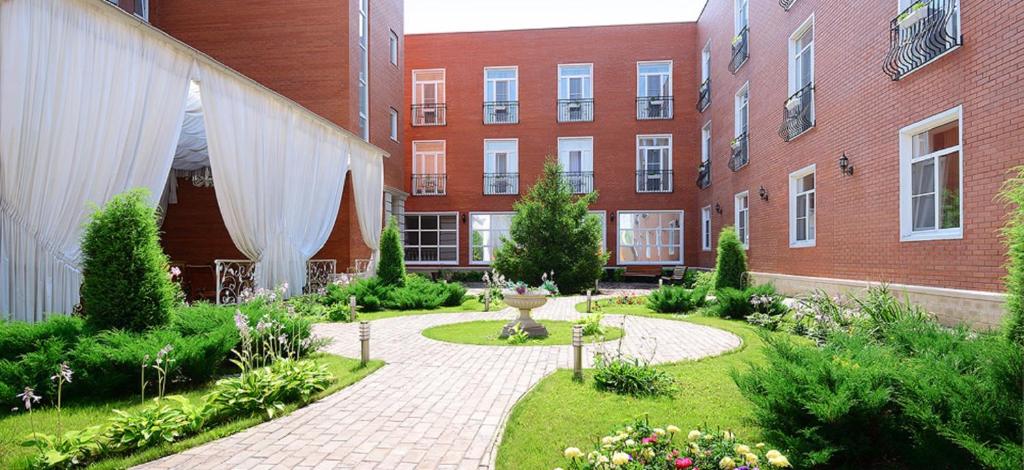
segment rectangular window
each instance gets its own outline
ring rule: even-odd
[[[399,115],[398,111],[391,107],[390,112],[390,138],[395,141],[398,142],[399,119]]]
[[[360,58],[360,68],[358,80],[359,104],[359,126],[360,136],[365,140],[369,140],[369,89],[368,74],[369,64],[368,41],[368,0],[359,0],[359,34],[358,43]]]
[[[412,125],[417,126],[445,125],[445,101],[446,97],[445,82],[445,69],[431,69],[429,70],[412,70],[413,87],[412,104]]]
[[[405,257],[406,262],[410,264],[458,264],[458,238],[457,231],[458,213],[406,213],[404,237]]]
[[[814,19],[813,15],[791,35],[789,42],[789,87],[790,95],[812,84],[814,71]]]
[[[901,240],[906,241],[962,238],[963,205],[961,197],[963,184],[962,173],[962,108],[958,107],[904,128],[900,132],[900,202]]]
[[[593,183],[594,170],[593,153],[593,137],[574,137],[572,138],[558,138],[558,158],[566,180],[572,188],[574,194],[583,194],[592,192],[594,188]]]
[[[749,219],[748,192],[744,191],[735,195],[734,202],[734,222],[736,231],[740,241],[745,248],[749,248]]]
[[[745,28],[749,25],[749,0],[735,0],[734,21],[734,31],[737,35]]]
[[[440,140],[438,141],[412,141],[413,158],[412,179],[413,177],[412,191],[413,195],[446,195],[446,141]]]
[[[710,38],[705,45],[702,51],[701,62],[701,83],[706,82],[710,78],[711,62],[711,41]]]
[[[133,4],[134,8],[134,14],[138,17],[145,21],[149,22],[149,0],[134,0]],[[110,2],[116,5],[118,4],[117,0]]]
[[[518,139],[485,139],[484,144],[484,195],[511,195],[518,194]]]
[[[701,209],[702,251],[711,251],[712,247],[711,213],[712,209],[710,205]]]
[[[488,67],[484,69],[485,80],[484,87],[485,101],[490,102],[509,102],[518,100],[518,71],[517,67]]]
[[[392,64],[397,66],[399,63],[399,57],[400,41],[398,36],[396,32],[390,29],[389,34],[389,45],[390,61]]]
[[[637,135],[637,192],[672,192],[672,180],[671,135]]]
[[[683,262],[682,231],[683,211],[660,211],[634,212],[620,211],[617,216],[618,228],[618,264],[649,264],[653,265],[672,264],[679,264]]]
[[[637,97],[667,97],[672,96],[672,87],[671,83],[672,77],[672,61],[658,61],[654,62],[638,62],[637,67]]]
[[[489,264],[493,261],[495,252],[503,243],[504,239],[509,237],[509,232],[513,215],[512,213],[478,213],[470,215],[470,264]]]
[[[701,161],[702,163],[710,161],[711,145],[711,123],[710,121],[702,128],[701,149]]]
[[[739,90],[735,96],[734,121],[734,136],[737,137],[745,136],[748,130],[749,116],[749,82]]]
[[[558,89],[559,99],[566,100],[591,99],[593,97],[592,74],[592,64],[574,64],[572,65],[558,65],[559,79]]]
[[[790,242],[790,247],[799,247],[814,246],[816,238],[816,200],[815,164],[790,174],[789,183],[789,206],[790,218],[789,222]]]

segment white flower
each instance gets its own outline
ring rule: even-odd
[[[628,454],[621,452],[617,452],[612,455],[611,459],[612,463],[619,466],[624,465],[630,461],[630,457]]]
[[[564,454],[565,458],[577,458],[583,455],[580,449],[575,447],[570,447],[565,449]]]
[[[697,430],[691,430],[688,435],[687,439],[690,441],[694,441],[700,438],[701,437],[701,433]]]
[[[672,425],[668,425],[666,429],[668,433],[674,434],[679,433],[680,429],[676,426]]]

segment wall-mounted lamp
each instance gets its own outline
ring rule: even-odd
[[[849,159],[844,151],[842,155],[839,159],[838,162],[841,173],[845,175],[850,176],[854,174],[854,166],[849,163]]]
[[[465,213],[462,213],[461,216],[461,221],[464,225],[467,221],[467,217]]]
[[[768,201],[769,197],[767,189],[762,185],[761,187],[760,185],[759,191],[758,193],[760,198],[764,201]]]
[[[716,203],[714,207],[716,213],[721,214],[722,214],[722,210],[720,204],[718,203]]]
[[[612,222],[614,222],[616,217],[614,212],[610,214],[609,217]]]

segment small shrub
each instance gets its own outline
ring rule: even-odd
[[[636,358],[630,358],[620,355],[611,359],[599,354],[595,359],[594,379],[598,389],[625,395],[638,396],[649,396],[670,395],[676,392],[675,382],[670,374]]]
[[[612,282],[623,282],[625,275],[626,269],[620,267],[618,268],[605,268],[602,272],[601,281]]]
[[[110,424],[105,436],[114,450],[138,450],[155,445],[170,443],[199,431],[212,413],[204,402],[198,405],[193,404],[186,398],[179,396],[168,396],[162,399],[155,399],[153,405],[131,412],[113,410],[115,416],[110,419]]]
[[[770,284],[763,284],[742,290],[727,288],[717,289],[715,295],[717,302],[715,313],[720,317],[732,319],[745,319],[749,316],[756,314],[763,314],[769,316],[782,316],[790,310],[785,305],[782,297],[776,294],[774,287]]]
[[[311,319],[315,321],[319,321],[327,318],[329,311],[329,307],[325,300],[326,295],[315,293],[291,297],[286,303],[295,313]]]
[[[448,307],[456,307],[462,305],[465,299],[467,291],[465,287],[461,284],[456,282],[452,282],[443,284],[445,291],[445,296],[442,302],[442,305]]]
[[[74,468],[88,463],[98,457],[105,450],[105,441],[102,435],[101,426],[97,425],[80,430],[68,431],[58,436],[41,433],[32,433],[21,445],[28,447],[35,447],[40,451],[31,462],[32,468]]]
[[[14,360],[23,354],[36,350],[41,341],[51,338],[61,339],[65,344],[74,344],[79,338],[85,334],[85,323],[82,318],[73,316],[56,315],[38,323],[32,323],[17,321],[0,321],[0,359]]]
[[[583,316],[575,323],[579,325],[583,325],[583,336],[604,335],[605,331],[601,323],[603,315],[599,313],[591,313]]]
[[[506,338],[506,342],[511,345],[520,345],[525,344],[529,341],[530,337],[526,331],[522,328],[521,324],[518,323],[513,326],[512,330]]]
[[[841,331],[849,331],[864,320],[860,311],[851,302],[841,296],[831,296],[823,291],[818,290],[807,296],[798,299],[797,306],[793,318],[794,322],[793,333],[811,338],[822,344],[831,334]]]
[[[139,189],[116,196],[102,208],[92,214],[86,227],[81,244],[83,281],[81,289],[82,306],[89,324],[96,329],[122,329],[141,331],[166,324],[175,298],[175,287],[170,278],[167,258],[160,245],[154,209],[148,204],[148,191]]]
[[[380,250],[379,254],[380,258],[377,269],[377,276],[382,284],[389,286],[401,286],[406,278],[404,260],[404,250],[401,242],[396,220],[393,217],[382,232],[380,240]]]
[[[736,233],[734,228],[726,226],[722,229],[718,243],[715,280],[715,291],[724,288],[742,289],[746,288],[747,263],[745,251]]]
[[[665,285],[651,292],[647,298],[647,305],[653,310],[660,313],[686,313],[705,304],[706,291],[702,291],[687,289],[681,286],[671,286]]]
[[[754,313],[746,317],[747,320],[750,324],[764,328],[770,331],[777,331],[782,324],[783,316],[781,315],[774,316],[763,313]]]
[[[237,377],[220,380],[210,398],[211,404],[217,408],[219,415],[234,416],[243,416],[255,414],[264,414],[270,419],[284,409],[286,403],[298,401],[307,402],[316,393],[326,389],[333,379],[325,366],[311,361],[296,361],[285,359],[274,363],[270,366],[251,370]]]
[[[351,320],[350,319],[349,305],[339,304],[328,307],[327,314],[327,318],[332,322],[342,322]]]
[[[879,327],[906,320],[925,322],[933,318],[931,314],[922,308],[912,303],[908,300],[901,302],[892,295],[887,286],[870,287],[864,296],[852,298],[864,316]]]

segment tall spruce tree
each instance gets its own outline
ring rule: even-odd
[[[746,280],[747,262],[744,249],[734,228],[728,225],[722,229],[718,243],[715,280],[715,289],[725,288],[744,289]]]
[[[392,217],[381,234],[380,247],[380,258],[377,271],[377,275],[381,282],[385,285],[399,286],[404,284],[405,277],[406,273],[405,269],[403,247],[401,242],[396,220]]]
[[[1008,246],[1007,282],[1007,313],[1006,328],[1009,339],[1024,347],[1024,167],[1019,167],[1017,176],[1009,180],[1004,184],[1002,197],[1011,205],[1009,221],[1003,232]]]

